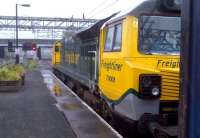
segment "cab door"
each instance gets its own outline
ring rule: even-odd
[[[115,100],[118,98],[121,92],[121,86],[123,82],[123,75],[122,71],[123,61],[122,42],[122,22],[116,22],[118,23],[111,24],[106,26],[103,30],[101,35],[104,33],[104,36],[101,36],[101,43],[100,64],[100,73],[99,82],[100,88],[103,93],[108,99]]]
[[[52,63],[53,65],[60,64],[61,60],[61,55],[60,50],[61,52],[60,48],[61,50],[61,43],[60,42],[56,42],[53,48],[53,52]]]

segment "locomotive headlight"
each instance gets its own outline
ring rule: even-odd
[[[156,87],[152,89],[152,94],[153,96],[157,96],[161,93],[160,92],[159,88],[156,88]]]
[[[161,86],[161,76],[154,74],[141,74],[139,78],[139,96],[142,98],[150,99],[151,98],[156,98],[160,96]]]

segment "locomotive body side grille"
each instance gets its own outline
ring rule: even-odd
[[[161,98],[159,99],[164,100],[178,100],[179,98],[179,92],[180,90],[179,85],[180,87],[179,78],[179,72],[165,71],[161,71],[162,78],[161,89]]]

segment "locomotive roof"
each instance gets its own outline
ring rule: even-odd
[[[135,16],[139,16],[142,13],[147,13],[151,12],[156,11],[156,1],[154,0],[146,0],[148,1],[144,1],[137,6],[124,11],[122,11],[118,14],[112,18],[108,21],[105,23],[108,24],[124,18],[129,15]]]
[[[105,25],[108,24],[109,24],[118,20],[120,20],[126,17],[126,16],[130,16],[129,15],[138,17],[140,15],[145,13],[149,14],[147,13],[162,14],[166,14],[166,10],[162,9],[161,8],[159,4],[158,5],[158,0],[148,0],[144,1],[138,5],[138,6],[131,9],[129,9],[125,11],[123,11],[118,14],[106,22]],[[170,12],[168,9],[168,13]],[[174,13],[177,14],[177,13],[178,12]]]

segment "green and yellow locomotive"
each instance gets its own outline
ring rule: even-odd
[[[99,21],[88,29],[76,33],[70,37],[63,39],[57,47],[58,42],[54,44],[53,53],[54,73],[59,76],[75,90],[103,116],[112,117],[120,126],[125,127],[134,128],[144,129],[148,127],[146,122],[156,122],[160,125],[176,125],[177,121],[177,114],[179,91],[179,72],[180,56],[179,58],[181,35],[181,23],[179,7],[179,1],[175,0],[170,2],[154,1],[151,0],[142,2],[138,7],[126,12],[121,12]],[[56,54],[60,55],[60,58],[55,58]]]

